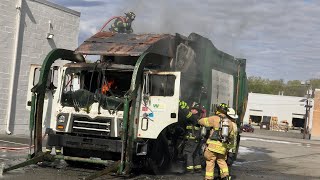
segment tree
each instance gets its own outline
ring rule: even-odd
[[[248,78],[248,86],[249,92],[258,93],[268,94],[272,94],[276,95],[283,91],[283,94],[287,96],[297,96],[301,97],[305,95],[308,88],[308,86],[306,85],[301,84],[301,80],[291,80],[286,83],[285,83],[283,79],[278,80],[274,80],[264,79],[260,77],[252,76]],[[310,79],[310,83],[313,90],[317,88],[320,88],[320,79]]]

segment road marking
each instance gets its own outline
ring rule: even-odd
[[[265,142],[275,143],[286,144],[301,145],[301,143],[297,143],[285,141],[274,140],[264,139],[259,138],[245,137],[241,137],[240,141],[242,140],[246,141],[244,140],[260,141]]]
[[[29,144],[19,143],[10,141],[0,140],[0,142],[9,143],[19,145],[25,145],[29,146]]]

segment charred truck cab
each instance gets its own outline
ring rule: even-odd
[[[48,146],[57,147],[63,147],[63,155],[68,156],[86,158],[97,158],[113,161],[121,161],[117,173],[126,174],[133,168],[149,167],[156,173],[166,170],[179,161],[180,157],[179,145],[183,135],[177,131],[178,121],[178,110],[179,98],[189,102],[197,102],[202,104],[210,114],[214,112],[214,105],[224,102],[235,108],[240,117],[244,116],[247,93],[246,85],[245,59],[237,59],[216,49],[210,40],[193,33],[187,38],[181,35],[155,34],[120,34],[108,32],[99,32],[87,40],[75,50],[73,54],[88,55],[98,55],[99,60],[91,63],[85,62],[69,63],[59,68],[54,68],[58,71],[57,86],[47,91],[46,100],[50,99],[50,111],[45,110],[44,125],[48,134]],[[30,77],[36,77],[32,70]],[[184,170],[184,164],[180,163],[180,167]],[[35,84],[29,84],[30,89]]]

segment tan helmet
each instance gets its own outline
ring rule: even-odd
[[[237,119],[238,117],[238,116],[233,108],[228,108],[227,115],[228,116],[232,118],[233,119]]]

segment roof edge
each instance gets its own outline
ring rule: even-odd
[[[77,11],[70,9],[60,5],[50,2],[46,0],[31,0],[31,1],[46,5],[53,8],[64,11],[65,12],[69,13],[76,16],[80,17],[81,13]]]

